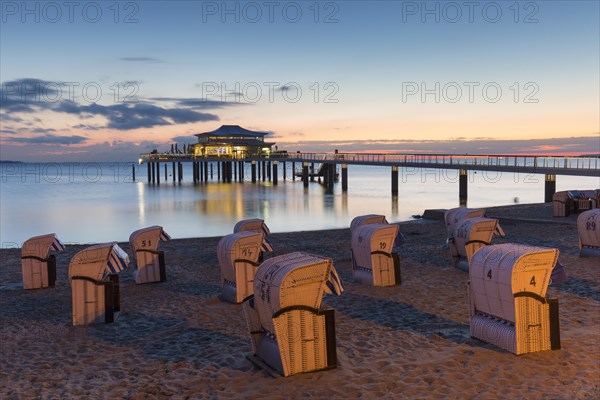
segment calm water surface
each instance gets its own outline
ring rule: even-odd
[[[265,219],[272,231],[279,232],[347,227],[356,215],[371,213],[385,214],[390,221],[404,221],[431,208],[449,208],[458,206],[458,171],[440,171],[425,169],[399,169],[399,197],[391,198],[390,167],[349,166],[349,190],[342,194],[341,184],[337,183],[332,194],[327,194],[324,187],[316,181],[306,190],[298,179],[291,181],[291,163],[287,163],[287,180],[282,182],[281,163],[279,174],[280,182],[275,186],[268,182],[249,183],[250,169],[247,165],[244,183],[216,183],[216,164],[213,182],[193,185],[191,164],[184,164],[184,179],[181,184],[173,183],[169,164],[166,183],[162,167],[160,186],[147,184],[146,165],[136,166],[137,182],[131,179],[132,164],[98,163],[18,164],[0,163],[2,172],[0,178],[0,237],[3,247],[19,247],[22,242],[32,236],[53,232],[62,240],[69,243],[85,243],[127,240],[131,232],[144,226],[162,225],[173,238],[220,236],[231,232],[234,224],[240,219],[257,217]],[[483,207],[521,203],[538,203],[544,200],[544,175],[485,172],[469,172],[468,207]],[[599,178],[557,176],[557,190],[599,188]]]

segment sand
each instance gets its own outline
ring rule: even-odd
[[[500,218],[507,236],[494,242],[514,242],[558,248],[569,277],[563,285],[549,288],[549,296],[559,298],[562,349],[517,356],[469,337],[469,318],[466,286],[468,274],[451,267],[449,251],[443,247],[446,232],[442,221],[423,220],[399,223],[407,241],[401,249],[402,286],[377,288],[352,282],[349,252],[349,229],[273,234],[271,239],[276,255],[301,250],[331,257],[347,289],[340,297],[327,296],[323,302],[336,310],[336,327],[339,364],[337,369],[274,379],[244,358],[252,349],[241,306],[224,303],[218,299],[220,272],[216,257],[217,238],[175,240],[160,245],[166,256],[167,283],[135,285],[130,269],[121,274],[121,313],[116,323],[71,327],[71,293],[66,271],[71,256],[85,246],[69,246],[58,258],[58,282],[54,289],[22,290],[19,249],[0,250],[1,398],[138,398],[268,398],[419,399],[430,398],[461,399],[588,399],[600,397],[600,261],[578,257],[578,240],[574,217],[552,218],[551,205],[521,205],[491,209],[489,214]],[[120,245],[129,252],[128,243]]]

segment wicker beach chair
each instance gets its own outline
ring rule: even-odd
[[[570,191],[560,191],[553,194],[553,217],[560,217],[569,216],[573,210],[573,197]]]
[[[580,243],[580,256],[587,257],[600,257],[600,209],[598,208],[585,211],[580,214],[577,219],[577,225]]]
[[[464,271],[468,271],[469,267],[468,261],[471,255],[481,247],[491,244],[494,235],[505,236],[504,232],[500,226],[497,219],[477,217],[473,218],[464,219],[458,223],[455,227],[454,233],[452,237],[449,241],[452,259],[455,267]]]
[[[253,218],[255,219],[248,219],[239,221],[234,227],[233,233],[248,231],[260,232],[264,232],[264,235],[261,252],[259,258],[260,262],[262,262],[264,257],[263,256],[265,252],[273,252],[272,246],[268,239],[268,235],[271,233],[270,230],[266,224],[263,219]]]
[[[301,252],[296,252],[269,259],[260,266],[255,277],[254,294],[244,302],[243,307],[251,337],[254,354],[248,357],[252,362],[272,373],[276,372],[284,376],[337,367],[337,358],[335,336],[335,318],[333,309],[321,309],[321,302],[324,294],[334,294],[339,295],[344,291],[341,282],[330,259]]]
[[[445,212],[444,217],[445,222],[447,229],[447,237],[450,238],[453,236],[456,225],[464,219],[480,217],[485,217],[486,209],[474,209],[463,207],[458,207],[456,208],[450,209]]]
[[[254,286],[254,279],[255,273],[260,264],[259,259],[264,241],[264,235],[263,231],[244,231],[224,236],[218,243],[217,248],[217,256],[221,271],[221,281],[222,285],[221,296],[223,299],[232,303],[240,303],[247,297],[253,294]]]
[[[373,224],[363,225],[354,229],[351,240],[352,263],[353,277],[356,281],[375,286],[389,286],[401,284],[400,260],[397,253],[393,252],[393,248],[399,229],[398,225],[379,223]]]
[[[116,319],[120,310],[119,273],[126,268],[129,263],[129,256],[115,243],[105,243],[89,247],[75,254],[71,260],[69,267],[69,276],[71,280],[72,292],[72,325],[84,325],[94,322],[112,323]]]
[[[55,255],[49,254],[51,250],[63,252],[65,247],[56,236],[54,233],[50,234],[33,237],[24,242],[21,249],[21,257],[23,281],[23,289],[34,289],[51,287],[55,287],[56,275],[56,260]]]
[[[469,272],[470,332],[471,337],[476,338],[518,355],[538,351],[560,349],[559,311],[557,299],[549,299],[545,297],[553,268],[557,261],[559,252],[555,249],[536,248],[518,244],[509,243],[486,246],[474,253],[471,259]]]
[[[155,282],[164,282],[166,279],[166,271],[163,251],[158,251],[159,241],[168,241],[171,239],[161,226],[151,226],[153,227],[144,228],[136,231],[131,234],[129,240],[131,248],[134,253],[137,265],[136,271],[134,271],[134,277],[136,284],[150,283]]]

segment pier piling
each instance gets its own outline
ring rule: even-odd
[[[309,165],[306,161],[305,163],[304,161],[302,169],[302,175],[303,185],[306,189],[308,187],[309,183],[308,173]]]
[[[556,191],[556,175],[552,174],[545,174],[545,191],[544,202],[548,203],[553,201],[553,196]]]
[[[272,164],[272,179],[273,185],[277,185],[278,183],[278,162],[276,161],[275,160]]]
[[[391,192],[392,196],[397,196],[398,194],[398,167],[396,166],[392,166],[391,177]]]
[[[341,167],[341,175],[342,183],[342,191],[347,191],[348,189],[348,165],[346,164],[342,164]]]
[[[465,199],[465,203],[468,196],[468,171],[465,169],[460,169],[459,176],[459,199],[461,200]]]

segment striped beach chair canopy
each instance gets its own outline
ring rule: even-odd
[[[314,309],[320,309],[323,295],[328,294],[340,295],[344,289],[340,278],[334,268],[331,259],[302,252],[296,252],[275,257],[264,262],[257,270],[254,281],[254,298],[255,306],[261,317],[262,326],[274,333],[272,316],[278,311],[290,306],[305,306]]]
[[[69,267],[69,277],[78,276],[82,276],[91,278],[97,281],[101,281],[107,274],[117,274],[124,270],[128,265],[130,261],[127,254],[116,242],[93,245],[75,254],[71,260]]]
[[[271,233],[270,230],[266,224],[263,219],[256,218],[252,219],[241,220],[235,224],[233,232],[235,233],[247,231],[263,232],[264,234],[263,238],[262,251],[267,252],[272,252],[273,250],[272,246],[268,239],[268,235]]]
[[[157,251],[160,241],[168,241],[172,239],[164,230],[162,226],[150,226],[152,227],[143,228],[135,231],[130,235],[129,242],[131,247],[134,252],[138,250],[150,250]]]
[[[475,209],[463,207],[457,207],[446,211],[444,218],[447,228],[448,237],[452,237],[455,227],[464,219],[480,217],[484,217],[486,210],[484,209]]]
[[[60,252],[64,251],[65,247],[63,243],[58,239],[55,233],[54,233],[33,237],[24,242],[21,249],[22,253],[22,257],[33,257],[42,260],[46,260],[51,250]]]
[[[541,298],[545,297],[553,269],[557,261],[559,253],[557,249],[542,248],[512,243],[501,244],[482,247],[473,255],[469,269],[469,273],[474,304],[478,311],[515,323],[515,293],[527,294]]]
[[[377,224],[375,223],[381,224],[381,223],[385,224],[389,223],[384,215],[374,214],[366,214],[368,215],[357,216],[351,221],[350,228],[351,234],[357,228],[363,225],[370,224]]]

